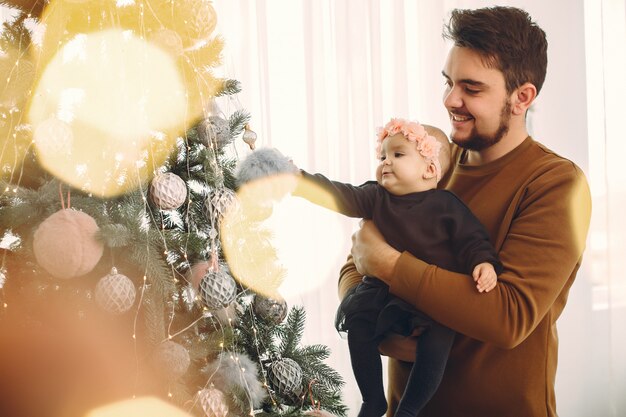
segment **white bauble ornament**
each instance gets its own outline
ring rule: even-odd
[[[199,401],[207,417],[227,417],[229,411],[225,396],[222,391],[216,388],[212,385],[208,388],[202,389],[197,395]]]
[[[166,379],[175,380],[184,375],[187,371],[191,362],[189,353],[185,347],[171,340],[167,340],[167,341],[160,343],[155,349],[152,356],[152,364],[155,370]]]
[[[225,268],[219,268],[217,269],[209,269],[200,282],[200,295],[206,306],[211,310],[216,310],[227,307],[235,298],[237,289],[235,280],[230,275]]]
[[[151,198],[154,204],[161,210],[170,210],[178,208],[186,201],[187,195],[187,186],[183,179],[171,172],[156,175],[151,182],[150,191]]]
[[[301,387],[302,381],[302,370],[298,363],[289,358],[284,358],[276,361],[271,364],[268,371],[269,380],[271,385],[279,394],[288,396]]]
[[[112,268],[111,273],[100,279],[95,289],[95,299],[99,307],[108,312],[114,314],[121,314],[127,311],[133,306],[136,295],[136,291],[133,282],[126,276],[118,273],[116,268]]]
[[[84,275],[93,269],[102,257],[104,244],[96,239],[96,235],[99,229],[94,219],[85,213],[70,209],[63,209],[53,214],[43,221],[35,231],[33,239],[33,252],[38,264],[54,277],[62,279],[68,279]]]

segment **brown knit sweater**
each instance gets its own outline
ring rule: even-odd
[[[496,161],[480,166],[463,165],[464,152],[456,146],[453,152],[453,168],[440,184],[458,195],[485,226],[504,266],[504,270],[495,289],[485,294],[477,291],[471,277],[450,272],[425,263],[405,251],[398,260],[390,284],[391,292],[411,303],[437,321],[458,332],[440,388],[420,415],[424,417],[491,417],[556,417],[554,386],[558,348],[556,321],[563,309],[581,261],[590,219],[591,202],[588,184],[582,171],[572,162],[561,157],[529,137],[520,146]],[[410,368],[408,364],[394,358],[410,358],[406,350],[411,340],[391,340],[380,348],[390,358],[389,386],[390,408],[388,415],[392,415]],[[349,261],[342,269],[339,282],[340,297],[362,278]]]

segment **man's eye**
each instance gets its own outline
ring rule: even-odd
[[[465,91],[469,94],[477,94],[481,91],[479,90],[472,89],[468,88],[465,88]]]

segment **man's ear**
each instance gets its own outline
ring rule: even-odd
[[[436,167],[434,163],[432,162],[430,162],[427,167],[423,174],[423,178],[426,179],[436,178]]]
[[[514,115],[524,115],[534,100],[537,96],[537,90],[534,84],[526,82],[515,90],[513,94],[512,101],[512,110],[511,110]]]

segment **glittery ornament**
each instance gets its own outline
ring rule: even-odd
[[[212,115],[199,123],[197,127],[198,136],[204,145],[209,147],[215,145],[219,150],[232,141],[229,121],[217,115]]]
[[[294,391],[301,387],[302,381],[302,371],[297,362],[289,358],[283,358],[272,363],[269,368],[268,373],[271,386],[281,395],[292,395]]]
[[[210,192],[205,202],[204,208],[205,214],[210,221],[213,227],[218,227],[217,226],[224,215],[231,206],[238,203],[236,193],[229,188],[223,187],[213,188]]]
[[[212,310],[217,310],[226,307],[235,299],[236,293],[236,282],[230,275],[225,268],[219,268],[215,269],[209,269],[206,274],[202,279],[200,283],[200,294],[202,299],[208,308]]]
[[[168,340],[158,345],[152,355],[152,364],[155,370],[161,375],[167,379],[171,380],[175,380],[184,375],[187,371],[191,362],[189,353],[185,347],[171,340]]]
[[[256,148],[255,143],[257,139],[257,134],[253,131],[250,129],[249,125],[246,125],[245,128],[244,132],[242,136],[243,141],[247,144],[252,151]]]
[[[42,222],[35,231],[33,239],[33,251],[38,264],[54,277],[62,279],[68,279],[84,275],[91,271],[96,265],[102,256],[104,248],[103,243],[96,239],[96,235],[99,229],[94,219],[85,213],[70,209],[63,209],[51,215]]]
[[[100,279],[95,289],[95,294],[96,302],[101,309],[113,314],[120,314],[126,312],[133,306],[136,295],[136,291],[133,282],[123,274],[119,274],[116,268],[112,268],[110,274]]]
[[[158,175],[153,178],[150,188],[150,193],[152,200],[156,206],[162,210],[169,210],[178,208],[186,201],[187,195],[187,186],[183,179],[171,172],[167,172]]]
[[[225,395],[211,384],[211,386],[198,392],[197,397],[207,417],[227,417],[229,411]]]
[[[266,297],[256,293],[253,303],[253,309],[255,314],[259,315],[262,319],[275,324],[280,324],[286,318],[288,307],[286,301],[278,295],[270,297]]]

